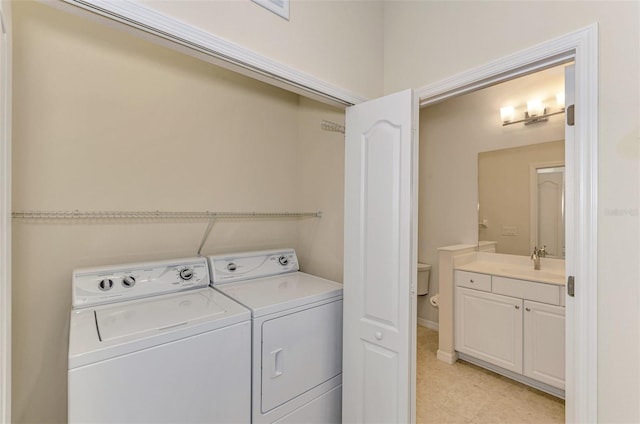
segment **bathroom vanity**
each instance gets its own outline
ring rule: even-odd
[[[542,270],[534,270],[528,257],[479,252],[467,257],[466,263],[454,265],[454,316],[455,350],[459,358],[486,368],[558,396],[564,397],[565,379],[565,349],[564,260],[544,260]]]

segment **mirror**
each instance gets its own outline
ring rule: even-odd
[[[534,246],[546,245],[547,257],[565,258],[564,237],[564,140],[478,153],[478,241],[496,241],[496,252],[517,255],[530,255]]]

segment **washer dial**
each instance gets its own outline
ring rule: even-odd
[[[231,262],[227,264],[226,269],[231,272],[236,271],[237,267],[237,265],[235,263]]]
[[[283,255],[278,258],[278,262],[282,265],[284,266],[288,265],[289,261],[289,259],[287,257]]]
[[[182,280],[187,281],[193,278],[194,274],[194,273],[193,269],[189,268],[184,268],[180,270],[179,275]]]
[[[136,280],[134,276],[129,276],[131,275],[127,276],[124,276],[122,280],[122,284],[123,286],[128,288],[132,287],[136,284]]]
[[[110,290],[113,286],[113,280],[106,278],[104,279],[102,279],[98,284],[99,289],[102,291],[106,291]]]

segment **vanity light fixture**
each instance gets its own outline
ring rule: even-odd
[[[524,113],[524,119],[514,121],[514,107],[510,106],[500,107],[500,114],[503,127],[504,126],[520,123],[524,123],[524,125],[548,121],[548,117],[559,114],[565,113],[565,102],[564,93],[557,93],[556,95],[557,111],[551,113],[548,108],[544,106],[543,102],[539,99],[534,99],[527,101],[527,109]]]
[[[503,123],[512,121],[514,116],[514,107],[512,106],[508,106],[500,108],[500,111],[501,119]]]

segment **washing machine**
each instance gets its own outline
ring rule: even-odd
[[[206,258],[184,259],[81,269],[73,271],[68,370],[68,422],[76,423],[249,423],[251,418],[251,318],[249,310],[209,287],[210,278]]]
[[[213,287],[251,310],[252,320],[252,418],[253,424],[272,423],[341,423],[342,367],[342,327],[343,289],[341,284],[301,272],[294,249],[276,250],[209,256],[209,263]]]

